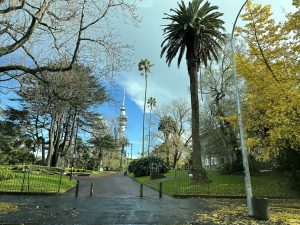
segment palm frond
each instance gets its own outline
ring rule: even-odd
[[[164,39],[161,45],[161,58],[164,54],[166,58],[166,62],[170,67],[171,61],[178,56],[177,63],[179,67],[185,53],[187,60],[190,56],[186,54],[193,52],[198,56],[199,63],[203,63],[207,66],[207,61],[213,59],[217,59],[217,52],[221,47],[219,43],[225,40],[225,35],[222,34],[224,22],[220,18],[223,14],[217,11],[219,7],[213,6],[208,2],[203,3],[203,0],[193,0],[186,5],[183,1],[178,2],[178,8],[170,10],[171,14],[166,14],[163,19],[170,20],[169,24],[163,26]]]

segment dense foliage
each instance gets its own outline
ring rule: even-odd
[[[247,136],[247,143],[251,152],[258,160],[267,160],[278,157],[285,152],[290,150],[299,151],[300,147],[300,128],[299,124],[300,112],[300,93],[299,76],[300,68],[299,60],[300,52],[299,17],[299,9],[300,5],[299,1],[294,1],[294,5],[297,9],[296,12],[287,15],[286,21],[279,23],[276,22],[272,14],[270,5],[263,6],[250,2],[246,6],[246,12],[242,17],[246,25],[237,30],[239,35],[244,41],[245,49],[238,54],[237,61],[238,72],[243,78],[246,84],[245,105],[244,111]]]
[[[135,177],[148,176],[150,175],[150,171],[151,165],[155,165],[154,164],[159,167],[159,172],[161,173],[165,173],[169,170],[168,169],[165,162],[161,159],[157,157],[144,157],[146,158],[137,159],[133,160],[129,165],[128,167],[128,171],[134,173],[134,175]]]

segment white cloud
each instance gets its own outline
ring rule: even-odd
[[[182,59],[181,67],[178,69],[176,65],[177,61],[176,57],[170,68],[167,67],[164,58],[160,58],[161,45],[163,38],[163,34],[161,25],[168,23],[163,18],[165,12],[169,12],[170,8],[178,7],[176,1],[170,0],[142,0],[136,2],[140,6],[149,7],[154,6],[151,8],[140,8],[139,11],[143,17],[143,20],[139,28],[129,30],[125,27],[119,27],[123,38],[129,41],[134,41],[135,45],[135,50],[132,59],[133,62],[135,62],[135,66],[130,73],[125,73],[120,82],[121,86],[125,87],[127,93],[130,97],[139,107],[143,112],[144,96],[144,78],[142,77],[137,69],[137,64],[141,58],[148,58],[154,65],[153,70],[148,79],[148,87],[147,98],[151,97],[155,97],[158,105],[167,104],[176,99],[182,98],[186,98],[189,103],[189,79],[187,71],[185,59]],[[234,1],[213,0],[213,3],[220,6],[220,11],[225,13],[224,17],[226,28],[231,31],[232,24],[239,9],[242,3],[238,3]],[[272,5],[274,8],[279,7],[279,0],[276,0]],[[280,10],[276,9],[276,17],[280,14]],[[265,4],[268,0],[262,0]],[[291,5],[291,1],[289,1],[289,6]]]
[[[148,78],[148,82],[147,99],[150,97],[154,97],[157,101],[157,105],[169,104],[171,102],[176,99],[183,98],[188,98],[189,95],[188,90],[188,75],[184,75],[180,74],[180,70],[176,70],[176,74],[171,68],[170,71],[163,74],[155,73],[155,69],[153,72]],[[144,77],[140,76],[138,70],[136,73],[132,72],[131,74],[126,74],[126,75],[121,83],[122,86],[125,87],[127,93],[130,97],[139,107],[141,111],[143,111],[144,99],[144,94],[145,82]]]

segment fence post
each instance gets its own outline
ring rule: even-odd
[[[90,197],[92,197],[93,193],[94,183],[92,181],[90,189]]]
[[[61,171],[59,181],[58,192],[59,194],[61,186],[62,176],[64,171],[62,168]]]
[[[79,187],[79,180],[77,180],[76,189],[75,193],[75,197],[78,197]]]
[[[140,197],[143,197],[143,184],[141,182],[140,189]]]
[[[159,197],[162,198],[162,182],[160,182],[159,185]]]

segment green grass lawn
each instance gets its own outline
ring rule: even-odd
[[[62,176],[60,182],[60,174],[54,174],[52,175],[35,172],[37,173],[30,173],[29,178],[28,175],[21,172],[14,172],[13,178],[0,180],[0,191],[5,192],[23,192],[21,191],[28,192],[62,192],[62,193],[67,191],[76,185],[76,180],[69,180],[70,177]]]
[[[188,177],[187,171],[181,171],[176,174],[176,181],[174,181],[175,173],[174,171],[171,171],[164,175],[170,179],[163,179],[163,192],[169,195],[200,195],[223,196],[245,196],[244,179],[242,175],[227,175],[216,173],[210,172],[208,175],[211,181],[210,183],[202,184],[195,183],[193,180]],[[280,176],[263,175],[261,176],[253,176],[251,177],[253,193],[254,196],[279,197],[300,197],[300,193],[290,188],[288,181],[286,177]],[[158,190],[159,188],[159,183],[152,181],[149,176],[143,177],[134,177],[133,174],[128,174],[139,182],[151,185],[154,188]]]

